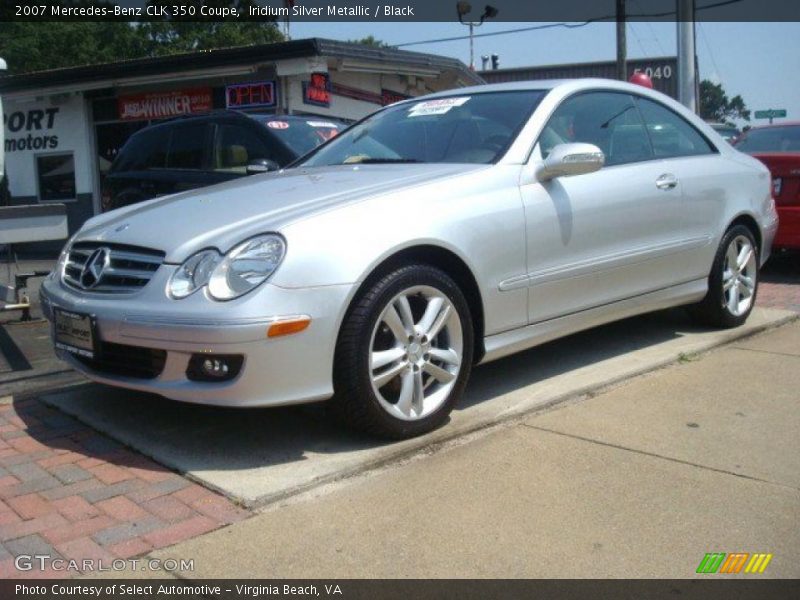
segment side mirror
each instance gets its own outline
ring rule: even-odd
[[[256,159],[247,164],[246,171],[247,175],[263,173],[279,170],[281,165],[269,159]]]
[[[602,168],[605,162],[605,155],[596,145],[584,143],[569,143],[555,145],[536,173],[538,181],[543,182],[559,177],[585,174],[594,172]]]

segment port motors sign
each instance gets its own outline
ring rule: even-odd
[[[168,118],[182,115],[209,112],[212,108],[212,88],[205,87],[192,89],[121,96],[118,99],[118,113],[120,120],[146,120]]]

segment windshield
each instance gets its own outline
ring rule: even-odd
[[[347,127],[345,123],[324,118],[288,119],[283,119],[273,116],[258,118],[269,130],[274,135],[297,156],[302,156],[336,135]]]
[[[791,126],[771,127],[761,129],[756,129],[748,131],[740,140],[736,145],[737,149],[743,152],[753,153],[758,152],[800,152],[800,125]]]
[[[490,163],[503,155],[546,92],[529,90],[509,92],[481,93],[417,101],[389,107],[369,117],[315,152],[300,164],[305,167],[360,163]]]

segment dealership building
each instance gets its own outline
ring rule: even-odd
[[[300,114],[355,120],[400,99],[448,89],[483,83],[482,79],[458,60],[434,55],[321,39],[304,39],[265,45],[231,48],[155,58],[140,59],[0,77],[0,91],[4,104],[6,173],[12,204],[65,203],[72,233],[88,218],[99,212],[102,179],[121,147],[133,133],[152,123],[168,118],[226,108],[277,115]]]

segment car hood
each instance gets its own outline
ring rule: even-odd
[[[323,211],[384,194],[481,169],[487,169],[487,165],[420,164],[409,165],[394,164],[390,165],[346,165],[305,169],[290,169],[274,173],[247,177],[222,184],[152,200],[109,212],[89,220],[75,239],[104,241],[158,249],[166,253],[166,262],[179,263],[200,249],[214,247],[224,252],[248,237],[262,233],[278,231],[287,224]]]

